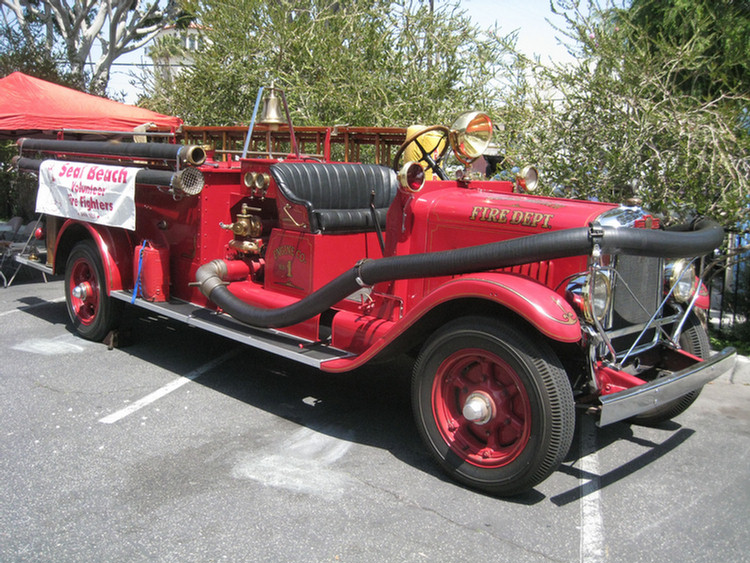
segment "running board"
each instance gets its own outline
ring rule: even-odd
[[[15,261],[20,264],[27,266],[40,271],[45,274],[53,275],[54,273],[51,267],[46,265],[47,264],[39,259],[35,260],[32,260],[27,257],[30,255],[23,255],[19,254],[14,256]]]
[[[354,355],[323,344],[289,336],[274,330],[255,328],[241,323],[227,315],[215,312],[183,301],[152,302],[139,298],[132,304],[160,315],[186,324],[283,357],[320,369],[323,362],[350,357]],[[111,297],[130,303],[132,299],[132,293],[120,290],[110,292]]]

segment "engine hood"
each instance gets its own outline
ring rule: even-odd
[[[425,190],[409,202],[407,215],[412,216],[411,238],[415,244],[423,244],[426,252],[452,248],[457,248],[515,238],[535,234],[588,226],[604,215],[615,214],[619,206],[614,204],[509,193],[500,193],[481,187],[468,187],[460,187]]]

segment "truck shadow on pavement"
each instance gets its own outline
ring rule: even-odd
[[[227,339],[133,307],[127,307],[123,317],[123,340],[117,347],[118,351],[182,376],[227,352],[238,349],[235,356],[195,379],[195,383],[300,426],[337,439],[386,450],[401,462],[442,481],[464,489],[442,473],[423,446],[412,417],[410,399],[411,360],[403,358],[386,363],[369,365],[346,374],[330,374],[266,352],[247,347]],[[629,424],[619,423],[596,431],[595,439],[582,448],[581,418],[578,417],[573,445],[566,459],[556,472],[578,479],[581,485],[548,497],[558,507],[578,501],[594,490],[602,489],[631,475],[669,453],[696,433],[672,421],[659,428],[676,431],[660,444],[636,437]],[[644,453],[601,475],[590,474],[576,466],[577,460],[624,439],[648,448]],[[65,303],[30,297],[19,299],[24,304],[18,308],[51,324],[63,324],[68,332],[75,333],[65,311]],[[538,504],[547,497],[536,489],[523,494],[499,500],[526,505]]]
[[[582,483],[586,483],[585,487],[581,485],[550,497],[551,502],[558,506],[563,506],[579,500],[587,495],[605,488],[625,478],[629,477],[677,448],[695,434],[695,430],[681,427],[678,423],[671,421],[660,424],[658,428],[675,432],[660,443],[638,438],[628,423],[617,423],[607,427],[596,429],[595,439],[582,446],[581,418],[579,416],[574,440],[567,458],[557,471],[576,478]],[[573,465],[583,457],[594,454],[612,444],[620,441],[629,441],[647,449],[644,453],[605,473],[596,475]]]

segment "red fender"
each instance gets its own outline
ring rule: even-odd
[[[527,321],[540,332],[553,340],[570,343],[577,342],[581,339],[581,330],[577,315],[569,303],[561,296],[547,287],[529,278],[509,273],[483,273],[480,278],[473,274],[465,275],[447,282],[428,295],[420,303],[418,309],[424,306],[430,309],[439,303],[454,298],[476,296],[483,297],[502,305],[516,313]]]
[[[698,283],[698,296],[695,302],[695,307],[701,309],[708,310],[710,306],[710,297],[709,292],[705,284],[699,279],[697,279]]]
[[[56,266],[61,255],[67,256],[73,244],[85,238],[81,233],[72,233],[73,230],[82,228],[86,230],[87,234],[95,243],[101,256],[104,269],[107,292],[132,287],[132,259],[134,246],[125,230],[115,229],[83,222],[68,220],[63,224],[58,233],[55,250],[55,272],[60,270]]]
[[[446,302],[468,298],[483,298],[501,305],[516,313],[527,321],[542,334],[554,340],[569,343],[578,342],[581,338],[581,330],[577,315],[569,304],[558,294],[532,279],[509,273],[483,273],[481,277],[472,274],[456,277],[441,285],[423,298],[406,316],[389,327],[372,344],[364,353],[358,356],[327,361],[320,366],[322,370],[332,372],[348,371],[365,363],[431,310]]]

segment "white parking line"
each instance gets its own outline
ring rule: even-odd
[[[596,450],[596,429],[593,419],[588,416],[581,417],[580,451],[580,470],[581,474],[579,486],[580,490],[580,563],[600,563],[605,561],[605,551],[604,528],[600,505],[600,486],[598,454]]]
[[[171,392],[196,379],[207,372],[233,357],[239,354],[242,348],[238,347],[224,354],[169,383],[157,390],[131,404],[127,407],[100,419],[99,423],[111,424],[120,420],[163,397]]]

